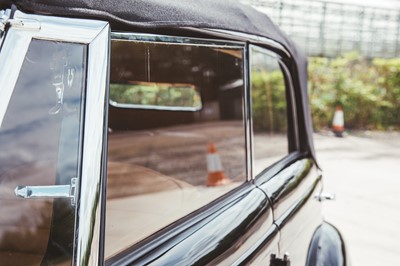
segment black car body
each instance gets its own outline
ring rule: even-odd
[[[322,176],[315,157],[307,92],[307,59],[296,47],[265,15],[235,1],[89,1],[16,0],[0,4],[0,210],[0,265],[149,265],[347,265],[343,239],[334,227],[323,221],[321,214],[321,201],[330,197],[322,192]]]

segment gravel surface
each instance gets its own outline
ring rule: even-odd
[[[323,210],[326,220],[338,227],[345,239],[353,266],[384,265],[400,265],[400,206],[400,132],[378,132],[360,131],[358,132],[351,132],[343,138],[337,138],[328,132],[315,134],[315,144],[320,165],[323,169],[325,191],[336,193],[336,201],[325,202]]]

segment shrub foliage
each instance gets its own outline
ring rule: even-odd
[[[361,58],[357,53],[351,53],[335,59],[319,58],[309,58],[309,93],[314,126],[316,130],[330,126],[335,108],[338,105],[342,106],[345,114],[345,124],[346,128],[369,129],[376,129],[380,130],[389,129],[400,129],[400,59],[378,59],[368,60]]]

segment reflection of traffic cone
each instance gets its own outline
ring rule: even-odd
[[[342,108],[339,106],[337,106],[334,114],[332,126],[332,129],[336,137],[343,137],[344,127],[344,114]]]
[[[230,183],[230,181],[225,175],[222,165],[221,160],[214,143],[210,143],[208,144],[207,163],[208,177],[207,182],[207,186],[215,186],[226,185],[224,184]]]

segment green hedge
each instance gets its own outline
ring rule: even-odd
[[[380,130],[389,129],[400,129],[400,59],[377,59],[369,60],[363,59],[356,53],[350,53],[342,57],[334,59],[320,58],[309,58],[309,92],[312,116],[313,116],[314,127],[317,131],[322,128],[330,127],[334,111],[337,105],[342,105],[345,116],[345,127],[353,129],[376,129]]]

